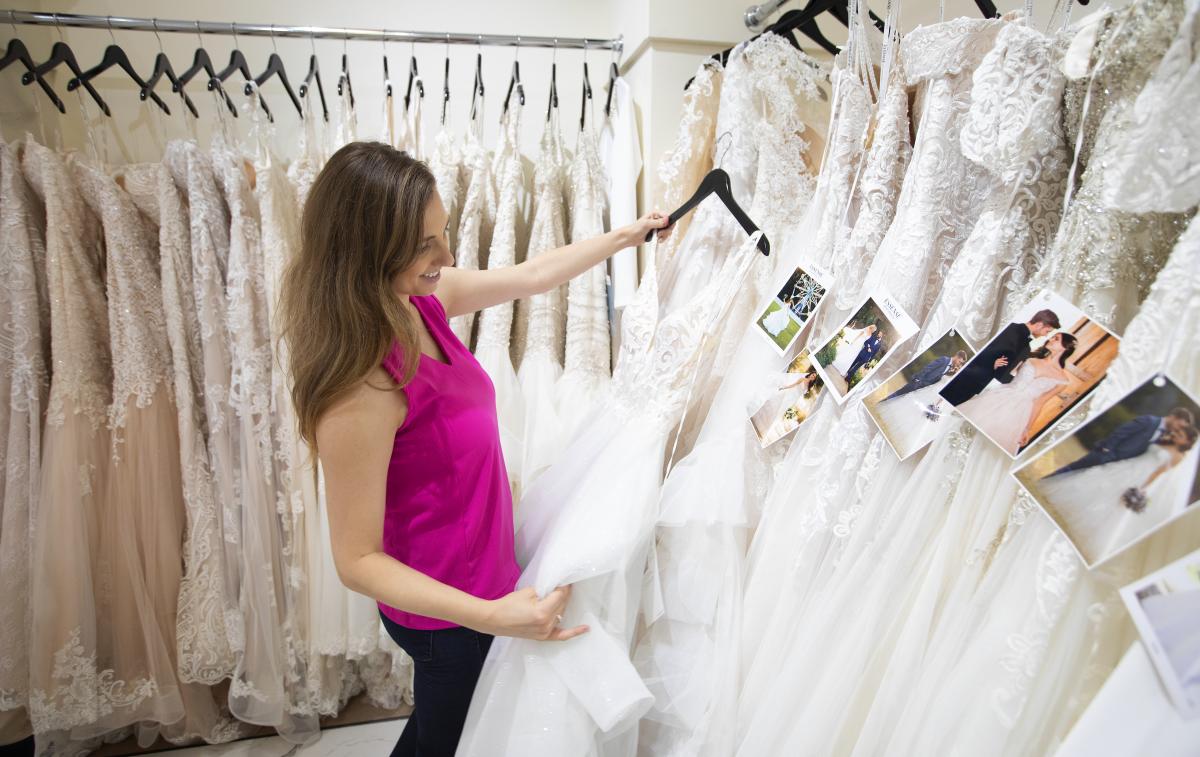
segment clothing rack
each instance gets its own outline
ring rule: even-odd
[[[22,11],[0,11],[0,24],[7,20],[20,24],[112,30],[123,30],[213,34],[223,35],[376,41],[547,48],[612,50],[619,55],[624,48],[623,37],[609,39],[578,37],[560,37],[442,32],[401,31],[388,29],[374,29],[221,22]]]

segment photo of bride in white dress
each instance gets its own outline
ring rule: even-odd
[[[1103,562],[1183,513],[1198,497],[1196,476],[1200,455],[1197,405],[1168,379],[1160,387],[1149,381],[1015,473],[1017,480],[1040,502],[1090,566]]]
[[[834,332],[813,353],[818,371],[839,404],[878,369],[890,352],[915,334],[918,327],[887,293],[878,292],[866,298],[838,330]]]
[[[1064,386],[1070,382],[1070,376],[1065,368],[1068,359],[1075,351],[1078,341],[1072,334],[1060,332],[1049,337],[1043,347],[1020,364],[1013,373],[1013,380],[1008,383],[993,382],[977,395],[958,405],[955,409],[1013,458],[1029,442],[1033,425],[1047,402]]]
[[[898,457],[903,460],[921,449],[935,438],[939,429],[945,427],[943,419],[950,411],[949,405],[941,406],[939,393],[975,353],[969,344],[953,330],[950,330],[877,387],[864,398],[864,405],[870,416]]]
[[[763,309],[755,320],[761,331],[780,355],[787,353],[791,346],[817,310],[825,295],[826,289],[818,280],[798,266],[792,272],[779,290]]]
[[[791,433],[807,419],[816,405],[823,388],[823,382],[813,367],[807,350],[802,350],[796,358],[791,361],[786,372],[767,376],[759,390],[751,398],[747,405],[751,423],[762,446],[766,447]]]

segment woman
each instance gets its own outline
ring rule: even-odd
[[[547,253],[521,265],[490,271],[457,270],[446,240],[447,215],[427,166],[383,143],[349,143],[332,156],[313,184],[303,212],[301,251],[288,268],[283,295],[283,332],[290,356],[291,388],[301,434],[320,457],[325,481],[334,561],[345,586],[376,599],[388,633],[415,660],[415,709],[393,752],[397,755],[453,755],[490,639],[498,634],[545,640],[567,640],[587,631],[587,627],[558,628],[570,591],[559,587],[539,600],[532,588],[513,592],[519,570],[514,557],[513,506],[498,434],[494,390],[487,375],[448,326],[448,318],[553,289],[666,224],[666,217],[654,212],[625,227]]]
[[[761,393],[749,403],[755,407],[747,408],[752,412],[751,421],[761,438],[768,438],[769,430],[777,421],[781,421],[784,411],[809,396],[814,383],[820,379],[814,368],[810,368],[804,373],[785,372],[782,377],[772,376],[766,392]]]
[[[1075,351],[1078,341],[1072,334],[1060,332],[1050,337],[1042,348],[1032,354],[1014,372],[1012,381],[1006,384],[992,383],[979,394],[957,406],[957,410],[966,417],[1011,456],[1015,457],[1036,433],[1036,422],[1044,406],[1071,379],[1065,368],[1066,361]]]
[[[833,369],[840,376],[846,374],[859,354],[865,341],[878,329],[873,323],[859,329],[845,328],[839,340],[835,358],[832,364]]]
[[[1170,474],[1197,444],[1196,426],[1188,425],[1165,432],[1139,456],[1045,477],[1038,482],[1039,493],[1056,514],[1064,529],[1089,564],[1095,564],[1120,548],[1129,544],[1176,514],[1179,502],[1187,503],[1187,495]],[[1147,504],[1139,511],[1133,511],[1126,502],[1126,493],[1132,488],[1138,490]],[[1192,481],[1188,475],[1186,485]]]
[[[764,329],[773,337],[777,337],[791,322],[788,312],[795,304],[794,298],[790,297],[785,300],[781,301],[776,298],[775,303],[779,308],[763,318],[762,324]]]

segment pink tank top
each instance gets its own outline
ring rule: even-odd
[[[482,599],[496,599],[513,591],[519,574],[514,545],[513,504],[499,438],[494,386],[487,374],[449,327],[445,311],[435,295],[410,298],[448,362],[422,354],[413,380],[403,389],[408,399],[408,414],[395,435],[387,480],[383,540],[384,552],[420,572]],[[418,630],[454,628],[454,623],[409,613],[381,604],[383,614],[402,626]],[[403,375],[401,350],[395,345],[382,364],[397,381]]]

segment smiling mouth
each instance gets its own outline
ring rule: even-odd
[[[434,282],[440,279],[441,274],[440,270],[430,273],[423,274],[419,277],[427,281]]]

